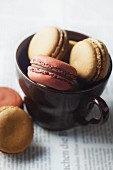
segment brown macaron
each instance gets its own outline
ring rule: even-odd
[[[31,118],[26,112],[21,109],[17,107],[11,106],[7,106],[5,107],[0,107],[0,151],[7,153],[17,153],[21,152],[27,148],[31,143],[33,138],[33,122]]]
[[[107,74],[109,67],[110,63],[110,59],[108,51],[104,43],[100,41],[93,38],[88,38],[82,41],[79,41],[72,49],[70,56],[70,65],[71,65],[76,68],[78,75],[79,78],[84,80],[88,82],[96,82],[104,78]]]
[[[67,49],[68,43],[68,39],[66,31],[58,28],[56,27],[50,26],[48,26],[43,28],[34,35],[31,40],[28,48],[28,56],[30,60],[35,56],[38,55],[48,55],[54,58],[60,59],[60,60],[65,56]]]
[[[23,106],[23,101],[19,93],[13,89],[8,87],[0,87],[0,107],[3,106],[17,106],[22,108]]]

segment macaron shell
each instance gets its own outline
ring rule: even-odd
[[[75,68],[76,68],[78,76],[83,79],[89,81],[93,78],[96,73],[97,70],[96,69],[97,63],[96,52],[94,48],[90,42],[86,41],[79,41],[72,49],[70,56],[70,65],[74,67]]]
[[[98,45],[100,49],[102,57],[102,67],[101,72],[100,79],[104,78],[107,74],[109,67],[110,63],[110,59],[108,51],[106,45],[102,42],[98,40],[94,40]]]
[[[72,73],[70,74],[75,74],[76,76],[76,72],[75,68],[74,68],[70,65],[69,64],[62,61],[58,60],[54,58],[48,57],[50,56],[39,55],[34,57],[33,58],[30,63],[32,64],[36,64],[38,62],[43,62],[46,67],[47,64],[48,68],[50,64],[50,67],[57,67],[61,69],[62,70],[66,70],[64,71],[69,72],[69,74]]]
[[[110,63],[110,58],[109,53],[105,44],[100,42],[101,46],[102,46],[101,50],[102,54],[104,50],[105,52],[105,58],[106,58],[104,62],[103,61],[104,72],[103,79],[107,74],[109,69]],[[103,69],[102,68],[102,70],[103,70]]]
[[[96,39],[92,38],[88,38],[89,40],[90,41],[91,41],[97,45],[100,51],[101,59],[101,68],[100,73],[98,77],[98,80],[100,80],[104,78],[107,74],[109,67],[110,63],[110,59],[108,51],[104,43]]]
[[[71,77],[72,79],[76,79],[76,74],[77,76],[76,70],[68,64],[56,59],[52,58],[48,56],[37,56],[32,59],[31,64],[38,64],[38,62],[41,62],[46,69],[47,67],[47,71],[45,70],[41,70],[41,73],[38,69],[31,66],[28,67],[28,77],[32,80],[36,82],[47,86],[58,90],[69,90],[73,88],[73,82],[71,82],[64,77],[65,76],[61,76],[57,73],[61,73],[59,74],[64,75]],[[51,71],[52,69],[54,72],[53,74]]]
[[[96,70],[95,74],[92,79],[92,81],[98,81],[100,78],[102,66],[102,57],[100,49],[98,45],[92,38],[89,38],[84,40],[84,41],[88,42],[86,41],[90,42],[96,53],[95,58],[96,56],[97,61]]]
[[[44,28],[39,31],[39,32],[34,35],[30,43],[28,50],[28,55],[30,59],[31,60],[33,56],[38,55],[38,54],[49,55],[54,52],[56,45],[56,43],[57,45],[60,37],[60,35],[58,29],[57,29],[54,27],[44,27]]]
[[[23,101],[21,97],[18,92],[15,91],[15,90],[8,87],[0,87],[0,107],[3,106],[15,106],[22,107],[23,105]]]
[[[43,73],[38,73],[37,69],[35,67],[34,72],[32,68],[33,67],[29,67],[28,70],[28,76],[31,80],[36,82],[40,84],[47,85],[45,86],[50,87],[57,90],[68,90],[72,89],[72,85],[70,83],[60,76],[56,75],[58,74],[52,74],[51,72],[45,73],[43,70]]]
[[[62,60],[67,52],[68,46],[69,45],[68,42],[68,38],[67,34],[65,30],[61,30],[63,35],[63,37],[62,44],[59,44],[59,50],[57,55],[55,56],[52,57],[59,59],[60,60]]]
[[[59,53],[63,44],[64,39],[64,35],[62,30],[58,29],[57,28],[58,34],[56,37],[56,38],[60,37],[59,38],[56,44],[53,44],[53,50],[54,48],[53,52],[49,53],[51,55],[48,55],[54,58],[58,58]],[[48,48],[48,52],[50,50],[52,50]],[[50,40],[51,42],[51,39]],[[60,59],[60,56],[59,57]]]
[[[31,117],[27,116],[29,115],[21,109],[17,107],[9,106],[1,108],[0,113],[0,149],[2,152],[9,153],[16,153],[21,152],[25,149],[31,144],[33,137],[33,123]]]

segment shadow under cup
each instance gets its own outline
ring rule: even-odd
[[[27,109],[29,113],[38,124],[43,127],[52,130],[65,130],[73,127],[77,125],[99,124],[102,123],[106,122],[109,116],[109,109],[106,103],[100,96],[102,93],[110,76],[112,69],[112,60],[110,63],[110,67],[107,76],[102,81],[91,87],[87,89],[76,92],[63,92],[51,89],[47,87],[40,84],[37,84],[30,80],[27,76],[27,69],[28,65],[30,65],[27,52],[29,43],[33,35],[23,41],[20,45],[17,50],[16,57],[16,64],[18,80],[21,88],[23,91],[25,95],[25,102]],[[71,40],[79,41],[84,39],[88,37],[88,36],[76,32],[68,31],[67,30],[68,35]],[[99,109],[99,118],[93,117],[89,120],[86,119],[94,105],[96,105]]]

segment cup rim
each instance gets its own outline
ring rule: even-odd
[[[19,45],[16,50],[16,67],[21,75],[26,79],[32,84],[37,87],[39,87],[47,90],[51,92],[63,94],[76,94],[85,93],[85,92],[93,90],[100,86],[108,80],[111,74],[112,70],[112,60],[110,55],[109,54],[110,58],[110,66],[107,74],[105,78],[96,83],[95,85],[90,87],[86,89],[82,89],[77,91],[61,91],[54,89],[53,89],[42,84],[36,83],[29,79],[22,70],[19,64],[18,60],[19,56],[17,55],[19,50],[21,46],[26,40],[34,35],[35,34],[33,34],[29,36],[22,41]],[[78,35],[79,37],[79,35],[83,37],[83,39],[88,37],[90,37],[86,35],[78,32],[70,31],[66,30],[68,34],[72,34],[74,33]],[[73,37],[72,40],[74,40]],[[78,41],[77,39],[76,41]]]

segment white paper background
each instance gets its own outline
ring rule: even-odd
[[[111,58],[113,55],[113,0],[96,0],[92,1],[88,0],[24,0],[0,0],[0,86],[6,86],[16,89],[23,97],[23,94],[20,88],[16,77],[15,64],[15,55],[16,49],[20,42],[25,38],[33,33],[37,32],[39,28],[40,28],[46,25],[51,25],[58,26],[62,28],[76,31],[87,34],[98,39],[102,40],[107,45]],[[0,170],[33,170],[37,169],[42,170],[100,170],[113,170],[113,101],[113,86],[110,84],[113,84],[113,72],[105,90],[102,96],[107,102],[110,109],[110,118],[108,122],[104,125],[100,127],[80,127],[67,131],[63,134],[60,132],[49,132],[35,125],[35,132],[33,142],[31,146],[24,152],[20,154],[13,156],[0,153]],[[68,168],[64,167],[64,153],[67,154],[67,164]]]

